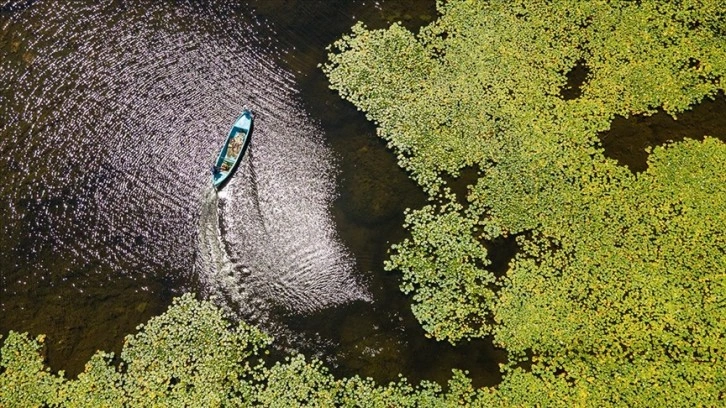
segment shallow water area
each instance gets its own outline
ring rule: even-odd
[[[90,2],[59,5],[40,1],[23,10],[2,15],[3,83],[10,85],[3,92],[1,170],[8,183],[3,186],[2,290],[2,330],[16,329],[49,334],[49,364],[77,372],[96,348],[119,348],[122,335],[133,332],[136,325],[165,309],[172,295],[198,288],[200,280],[194,271],[201,204],[210,181],[206,170],[226,131],[244,103],[266,111],[280,113],[293,109],[292,76],[260,56],[266,44],[252,35],[260,23],[248,12],[244,24],[229,32],[217,29],[233,22],[224,13],[164,3],[134,7],[127,2]]]
[[[452,368],[471,369],[476,384],[493,384],[499,379],[496,363],[504,357],[486,341],[453,347],[426,339],[409,310],[409,300],[398,291],[398,275],[381,271],[388,247],[405,236],[401,227],[403,208],[421,206],[425,197],[400,169],[364,116],[330,90],[317,64],[325,61],[325,46],[343,34],[359,19],[376,28],[400,19],[412,29],[435,17],[433,2],[401,1],[255,1],[246,6],[229,1],[85,1],[66,3],[35,1],[0,16],[0,107],[0,174],[4,179],[0,211],[0,334],[12,329],[46,335],[50,367],[78,374],[95,349],[119,351],[123,336],[167,307],[172,296],[191,291],[215,299],[222,307],[273,332],[280,352],[299,351],[322,358],[339,374],[358,374],[382,381],[394,380],[399,372],[413,380],[430,379],[445,382]],[[208,169],[224,137],[244,104],[257,113],[249,151],[231,182],[217,195],[211,190]]]

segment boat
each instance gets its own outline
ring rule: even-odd
[[[212,168],[212,183],[214,188],[218,191],[223,188],[235,172],[247,149],[249,144],[253,121],[254,116],[251,110],[244,108],[242,112],[232,126]]]

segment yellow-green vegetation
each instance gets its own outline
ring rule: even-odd
[[[334,88],[368,115],[415,180],[431,195],[431,205],[409,213],[406,221],[412,237],[395,246],[388,268],[403,271],[402,291],[413,294],[414,313],[431,337],[452,342],[489,335],[513,357],[502,385],[481,395],[487,401],[526,406],[536,404],[707,405],[724,403],[726,384],[726,226],[726,145],[713,138],[654,148],[646,171],[637,175],[603,156],[596,134],[608,129],[614,116],[648,115],[660,108],[674,116],[722,90],[726,67],[726,15],[719,1],[453,1],[439,2],[441,18],[415,35],[397,25],[385,30],[368,30],[359,23],[350,35],[334,45],[326,71]],[[520,250],[501,279],[487,270],[485,241],[516,234]],[[441,177],[469,166],[478,170],[481,178],[470,188],[466,203],[458,203]],[[580,63],[590,70],[578,98],[566,101],[560,96],[568,72]],[[524,359],[532,369],[512,368]]]
[[[223,316],[221,311],[208,302],[197,302],[189,294],[176,300],[165,314],[151,319],[137,334],[126,338],[121,357],[121,365],[118,369],[112,365],[112,354],[100,352],[93,356],[76,380],[66,380],[63,371],[55,375],[43,366],[42,347],[43,338],[32,340],[25,335],[12,332],[4,342],[0,364],[0,405],[9,407],[56,406],[112,407],[125,406],[207,406],[234,405],[249,398],[251,386],[243,380],[250,370],[249,359],[269,343],[269,338],[256,329],[243,323],[234,328]]]
[[[111,355],[97,353],[76,381],[44,369],[40,342],[12,332],[4,342],[0,364],[0,405],[9,406],[155,406],[263,405],[268,406],[718,406],[726,403],[726,157],[726,144],[705,134],[702,141],[688,140],[652,149],[646,171],[636,174],[604,156],[596,135],[608,129],[614,116],[648,115],[660,108],[675,116],[723,90],[726,71],[726,14],[720,0],[704,1],[502,1],[452,0],[438,3],[441,17],[415,35],[399,25],[373,32],[360,25],[334,46],[325,70],[334,89],[368,114],[410,174],[430,195],[431,203],[406,215],[411,237],[395,247],[387,268],[403,271],[402,289],[413,296],[415,314],[430,336],[454,343],[490,335],[512,358],[498,387],[475,389],[463,373],[455,372],[446,392],[432,382],[413,387],[404,380],[384,386],[364,378],[336,379],[319,363],[296,356],[270,367],[254,362],[270,339],[250,326],[231,326],[213,306],[185,297],[126,340],[120,370],[111,365]],[[486,242],[514,234],[521,249],[501,278],[490,271]],[[467,166],[481,174],[464,203],[458,201],[441,176],[457,174]],[[579,63],[590,71],[578,98],[566,101],[560,96],[568,72]]]
[[[101,352],[93,356],[76,380],[65,379],[63,371],[54,375],[44,364],[42,352],[44,338],[30,339],[27,335],[11,332],[0,350],[0,407],[46,407],[240,407],[355,406],[370,407],[451,405],[455,402],[470,399],[473,392],[470,381],[458,371],[450,381],[448,392],[443,392],[439,385],[426,382],[415,388],[404,379],[386,386],[378,386],[372,380],[359,378],[335,379],[319,361],[309,362],[299,355],[268,367],[259,361],[271,339],[255,328],[243,323],[235,326],[228,322],[220,309],[208,302],[197,301],[188,294],[175,300],[167,312],[139,327],[139,333],[126,337],[119,368],[112,364],[113,355]]]

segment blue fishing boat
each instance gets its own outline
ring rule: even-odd
[[[240,116],[236,119],[212,168],[212,184],[216,190],[220,190],[232,176],[236,170],[248,147],[251,133],[253,120],[254,116],[251,110],[244,108]]]

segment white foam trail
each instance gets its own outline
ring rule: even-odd
[[[142,289],[150,279],[162,286],[170,281],[196,289],[186,278],[193,268],[206,293],[227,299],[229,308],[251,315],[278,305],[289,311],[306,312],[367,297],[353,277],[352,259],[338,239],[328,210],[334,193],[334,175],[331,156],[300,106],[293,75],[276,65],[277,46],[273,37],[260,38],[259,24],[254,14],[235,11],[237,3],[221,1],[208,8],[173,2],[159,2],[138,7],[90,0],[83,2],[41,2],[3,21],[0,37],[17,41],[18,55],[13,59],[0,59],[0,82],[9,86],[0,92],[0,151],[0,169],[13,169],[13,188],[6,195],[11,204],[0,210],[8,242],[27,240],[22,251],[34,272],[56,285],[93,289],[120,276],[134,278]],[[207,170],[232,120],[245,103],[259,112],[251,154],[217,204],[201,199],[209,184]],[[22,284],[7,291],[23,293]],[[57,262],[56,252],[65,256],[65,262]],[[33,259],[47,251],[43,260]]]
[[[368,300],[369,296],[361,284],[355,279],[352,258],[337,237],[329,209],[334,197],[334,175],[330,155],[318,137],[319,131],[301,115],[275,116],[271,114],[258,114],[249,150],[233,179],[222,191],[219,197],[207,197],[200,221],[200,251],[199,264],[200,276],[208,292],[223,298],[244,315],[265,313],[275,306],[292,312],[305,313],[356,300]]]

